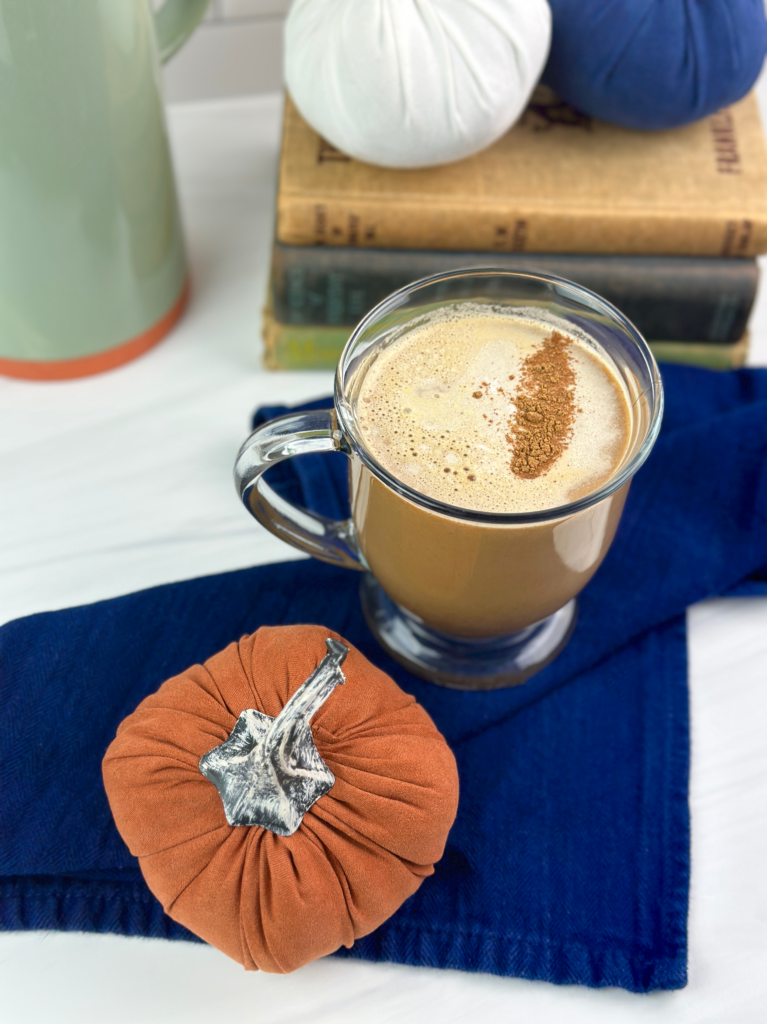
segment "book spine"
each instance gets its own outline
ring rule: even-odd
[[[702,344],[673,341],[663,341],[651,342],[650,346],[658,362],[673,363],[696,366],[713,370],[730,370],[737,369],[745,365],[748,353],[749,338],[747,334],[734,344]]]
[[[285,325],[353,326],[387,295],[425,276],[462,268],[493,266],[498,269],[541,272],[565,278],[592,290],[617,307],[648,339],[671,338],[682,341],[730,344],[743,335],[754,301],[758,282],[758,264],[752,259],[544,254],[422,252],[286,245],[275,241],[272,257],[272,306],[275,319]]]
[[[288,325],[278,322],[266,311],[264,321],[264,363],[266,368],[276,370],[299,370],[334,369],[350,333],[346,328],[309,325]],[[675,341],[650,342],[650,347],[659,361],[699,366],[716,370],[735,369],[745,364],[748,348],[748,334],[733,344],[694,343]]]
[[[292,245],[355,246],[361,248],[422,249],[453,251],[571,253],[753,257],[767,250],[767,220],[733,216],[625,211],[614,211],[602,214],[592,209],[565,211],[492,206],[436,203],[424,197],[415,200],[384,197],[375,202],[358,200],[352,195],[346,202],[335,197],[323,203],[282,188],[279,192],[277,206],[277,240]]]
[[[335,369],[350,332],[347,328],[320,327],[311,325],[285,325],[275,320],[267,310],[264,314],[263,336],[264,344],[264,365],[267,369],[282,370]]]

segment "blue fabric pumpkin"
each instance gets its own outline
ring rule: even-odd
[[[562,98],[581,111],[596,118],[635,129],[658,130],[693,122],[743,97],[757,79],[767,50],[767,24],[763,0],[549,0],[553,18],[552,45],[543,80]]]

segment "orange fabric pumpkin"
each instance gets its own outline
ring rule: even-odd
[[[441,856],[457,809],[458,781],[454,757],[424,710],[352,646],[343,667],[347,684],[337,688],[311,719],[316,748],[336,778],[332,789],[309,808],[295,834],[281,837],[259,826],[229,826],[218,790],[199,771],[201,757],[228,739],[241,712],[252,707],[273,719],[326,655],[325,638],[337,635],[319,626],[265,627],[166,682],[121,724],[102,764],[105,786],[116,824],[153,892],[171,917],[248,968],[287,973],[374,930],[415,892]]]

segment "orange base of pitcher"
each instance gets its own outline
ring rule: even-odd
[[[189,281],[184,286],[179,297],[169,311],[147,331],[113,348],[87,356],[58,361],[32,361],[0,359],[0,374],[16,378],[35,380],[60,380],[77,378],[101,373],[117,367],[143,354],[164,338],[181,318],[189,296]]]

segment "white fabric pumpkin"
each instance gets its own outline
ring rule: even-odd
[[[359,160],[388,167],[423,167],[459,160],[485,148],[503,134],[520,115],[544,67],[551,40],[551,14],[546,0],[294,0],[286,22],[285,71],[288,90],[303,117],[331,144]]]

